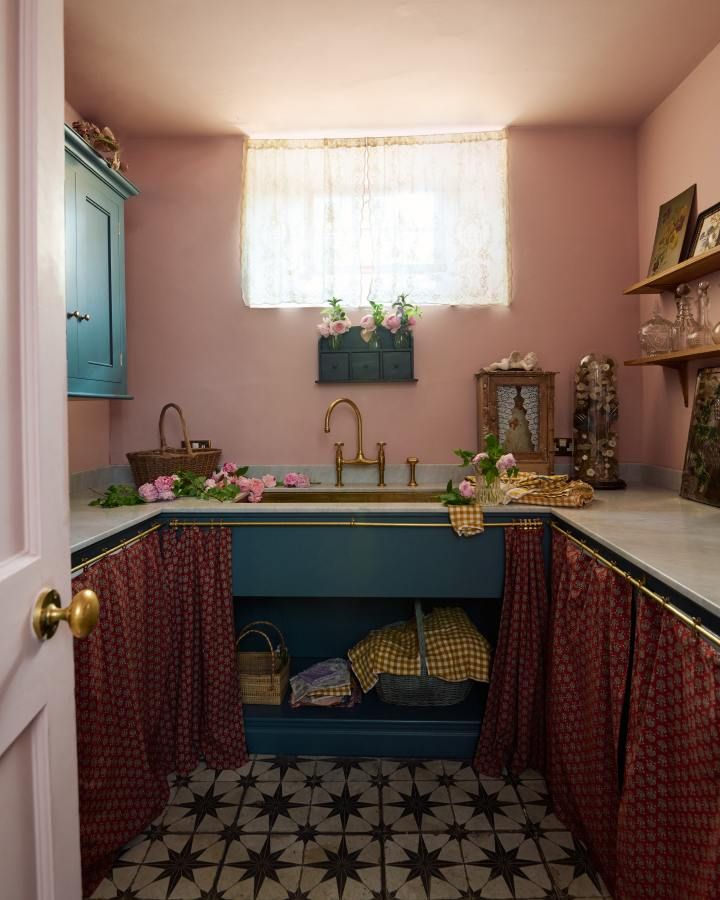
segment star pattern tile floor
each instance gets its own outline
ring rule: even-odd
[[[611,896],[582,847],[556,817],[541,774],[531,771],[505,779],[478,778],[466,762],[443,760],[333,759],[255,755],[243,769],[215,771],[202,764],[189,776],[171,777],[171,797],[164,813],[120,853],[112,871],[93,894],[93,900],[484,900],[596,900]]]

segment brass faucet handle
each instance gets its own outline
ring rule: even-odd
[[[416,467],[419,461],[418,457],[408,457],[406,460],[410,468],[410,479],[408,483],[408,487],[417,487],[418,485],[416,479]]]
[[[385,451],[386,442],[377,442],[378,454],[377,460],[378,470],[378,487],[386,487],[384,478],[385,474],[385,466],[386,462]]]

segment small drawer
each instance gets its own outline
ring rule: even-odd
[[[349,380],[349,354],[341,352],[335,351],[320,354],[320,381],[345,381]]]
[[[400,380],[408,380],[412,379],[412,363],[410,351],[386,351],[383,355],[383,377],[385,381]]]
[[[375,352],[358,352],[350,354],[350,364],[351,378],[354,380],[379,380],[380,376],[380,370],[379,353]]]

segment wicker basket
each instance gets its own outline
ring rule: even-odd
[[[421,670],[421,675],[397,675],[386,673],[380,673],[376,687],[377,693],[382,702],[393,705],[431,707],[436,706],[451,706],[461,702],[467,697],[472,686],[471,679],[458,682],[451,682],[428,675],[424,620],[420,601],[416,600],[414,605],[417,628]]]
[[[176,403],[168,403],[161,410],[159,421],[160,449],[130,452],[126,454],[137,487],[154,480],[161,475],[169,475],[182,470],[207,477],[211,475],[218,465],[222,451],[218,449],[192,449],[190,441],[186,421],[181,409]],[[184,448],[172,448],[167,446],[164,433],[164,417],[169,408],[176,410],[180,418],[185,444]]]
[[[288,686],[289,678],[290,660],[284,638],[278,627],[267,621],[257,621],[249,624],[243,628],[236,641],[236,646],[250,634],[258,635],[268,643],[268,651],[251,652],[236,650],[241,697],[244,704],[258,704],[281,705]],[[278,633],[280,640],[279,649],[273,649],[273,644],[269,636],[259,626],[268,626]]]

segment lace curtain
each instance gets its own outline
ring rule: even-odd
[[[417,137],[305,140],[251,140],[247,141],[243,199],[242,253],[244,302],[251,307],[321,306],[332,296],[340,297],[349,308],[366,305],[371,298],[388,303],[402,292],[421,305],[446,304],[471,305],[507,304],[509,300],[509,268],[506,131]]]

